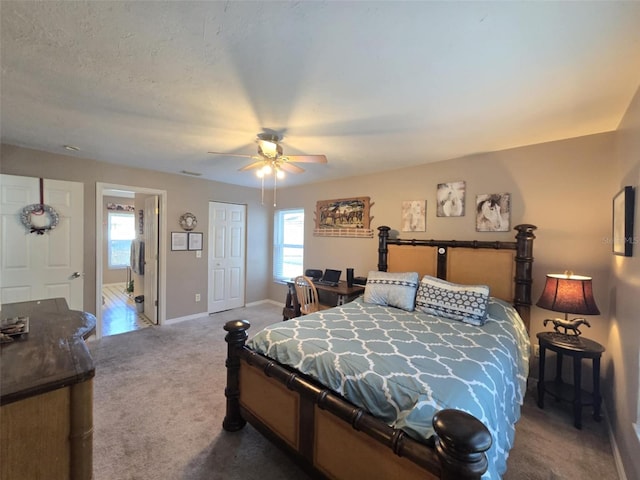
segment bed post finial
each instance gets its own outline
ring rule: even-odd
[[[378,228],[379,232],[378,237],[379,241],[378,254],[378,271],[386,272],[388,268],[388,253],[387,242],[389,235],[390,227],[386,226],[379,226]]]
[[[538,228],[533,224],[521,224],[514,227],[517,230],[516,239],[517,244],[515,262],[516,262],[515,294],[514,305],[521,317],[525,325],[527,331],[529,331],[530,323],[531,294],[532,286],[533,243],[535,236],[533,232]]]
[[[492,444],[491,434],[483,423],[473,416],[463,411],[451,409],[443,409],[435,414],[432,422],[436,435],[436,451],[442,469],[441,474],[441,480],[479,480],[488,467],[488,462],[484,452],[490,448]]]
[[[245,426],[246,421],[241,415],[240,411],[239,398],[240,394],[239,387],[239,382],[240,360],[239,352],[243,348],[248,337],[247,331],[250,327],[250,323],[246,320],[236,320],[227,322],[223,328],[228,332],[224,339],[228,345],[228,349],[227,358],[225,363],[227,370],[227,385],[225,389],[226,405],[226,415],[223,421],[223,428],[227,431],[236,431],[241,429]]]

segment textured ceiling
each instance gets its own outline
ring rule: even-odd
[[[318,2],[130,2],[1,1],[1,142],[82,157],[176,173],[184,170],[202,173],[208,179],[256,187],[260,182],[252,173],[236,171],[250,159],[208,155],[208,151],[255,154],[255,135],[266,128],[284,134],[284,154],[326,154],[328,165],[303,165],[307,172],[286,177],[283,186],[386,170],[501,149],[615,130],[640,82],[640,2]],[[80,151],[68,152],[63,145],[75,145]]]

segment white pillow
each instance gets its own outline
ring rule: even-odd
[[[376,271],[369,271],[364,294],[364,302],[396,307],[408,311],[413,311],[415,307],[415,301],[418,282],[418,272],[395,273]]]
[[[419,286],[416,299],[416,309],[435,316],[443,317],[464,322],[472,325],[481,326],[485,323],[487,316],[487,308],[489,297],[489,287],[485,285],[464,285],[456,284],[426,275],[422,279]]]

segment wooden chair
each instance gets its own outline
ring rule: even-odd
[[[330,308],[330,306],[322,305],[319,302],[317,289],[309,277],[302,275],[294,278],[294,283],[297,299],[300,305],[300,313],[303,315]]]

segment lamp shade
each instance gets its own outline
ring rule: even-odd
[[[536,305],[542,308],[567,314],[598,315],[600,312],[594,300],[592,286],[592,281],[591,277],[568,274],[548,274],[546,280],[545,286],[541,296]]]

